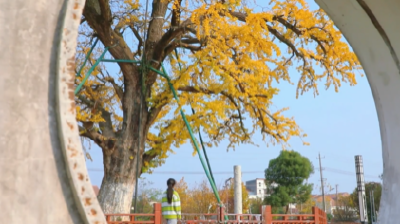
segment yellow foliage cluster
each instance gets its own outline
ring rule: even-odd
[[[192,11],[191,21],[196,25],[196,37],[204,44],[201,50],[187,55],[188,60],[179,62],[185,65],[182,72],[178,69],[176,57],[171,59],[171,73],[174,78],[174,87],[181,91],[180,97],[181,105],[191,105],[197,113],[189,118],[194,127],[202,126],[202,130],[216,143],[228,139],[231,148],[240,143],[251,143],[251,136],[255,130],[261,130],[264,137],[269,137],[273,144],[279,143],[286,147],[291,136],[305,137],[293,119],[284,116],[285,108],[275,111],[271,111],[273,95],[278,94],[279,90],[274,83],[283,80],[291,82],[289,69],[294,63],[300,75],[297,95],[311,89],[318,95],[317,83],[326,78],[325,88],[334,85],[336,92],[343,81],[355,85],[355,70],[360,69],[357,57],[341,39],[343,37],[321,10],[310,11],[304,1],[287,0],[289,1],[272,1],[273,6],[270,12],[253,13],[251,9],[246,8],[241,15],[230,14],[238,5],[238,1],[231,1],[237,4],[216,3],[211,5],[205,4]],[[187,132],[181,132],[184,127],[176,108],[173,120],[160,115],[158,121],[165,124],[160,130],[159,140],[167,139],[161,147],[169,148],[174,142],[177,147],[189,138]],[[160,94],[156,93],[150,98],[151,102],[162,102],[162,99],[170,99],[171,92],[167,90]],[[245,116],[253,122],[252,128],[245,126],[242,120]],[[161,115],[167,115],[172,107],[166,107]],[[289,27],[297,24],[294,30],[286,28],[282,23]],[[241,16],[246,16],[245,21],[241,21]],[[272,41],[277,38],[281,41]]]
[[[178,90],[180,101],[179,106],[173,98],[168,85],[164,79],[158,77],[152,86],[146,102],[148,108],[162,108],[156,118],[150,125],[149,132],[145,133],[147,153],[157,155],[157,162],[145,162],[145,170],[161,164],[173,147],[178,147],[188,141],[189,136],[178,110],[183,107],[194,132],[203,131],[208,138],[207,146],[217,145],[224,140],[229,140],[229,148],[233,148],[241,143],[253,143],[252,136],[256,131],[260,131],[267,142],[273,144],[280,144],[285,148],[292,137],[306,137],[305,133],[300,129],[293,118],[285,117],[284,112],[289,108],[273,109],[273,97],[279,93],[278,83],[282,81],[293,83],[291,79],[297,79],[297,95],[310,90],[318,94],[317,85],[324,81],[325,89],[333,85],[337,92],[343,81],[352,85],[356,84],[355,72],[361,68],[355,55],[344,41],[342,36],[322,10],[310,10],[304,0],[270,0],[270,10],[259,12],[237,0],[215,1],[184,1],[181,6],[178,0],[168,1],[172,9],[181,8],[181,23],[188,24],[185,33],[171,41],[179,47],[180,60],[173,54],[167,55],[165,62],[168,66],[168,71],[174,87]],[[105,112],[111,113],[114,132],[120,130],[124,118],[133,114],[123,114],[115,85],[123,86],[123,77],[121,73],[108,75],[106,65],[100,65],[92,74],[78,97],[77,120],[83,122],[93,122],[98,126],[103,120]],[[113,12],[120,19],[114,23],[116,27],[121,28],[133,26],[142,27],[144,11],[138,0],[119,1]],[[84,55],[89,49],[89,39],[82,35],[78,47],[77,65],[82,64]],[[94,62],[94,57],[100,55],[101,49],[96,51],[76,83],[80,83],[85,73]],[[296,67],[298,75],[289,74],[290,67]],[[132,36],[125,35],[124,41],[130,44]],[[166,21],[163,32],[167,33],[170,24]],[[96,110],[94,105],[99,105],[105,110]],[[191,114],[189,105],[195,110],[197,114]],[[187,39],[195,43],[189,46]]]
[[[312,214],[312,207],[316,206],[316,203],[314,198],[309,198],[305,203],[299,204],[296,205],[298,210],[299,210],[301,214]]]
[[[203,213],[216,213],[218,206],[217,200],[207,180],[204,180],[199,183],[195,183],[195,186],[189,188],[187,184],[183,178],[175,185],[175,190],[179,193],[181,201],[182,212],[185,213],[198,214]],[[227,187],[222,187],[218,190],[221,201],[224,205],[227,212],[229,213],[233,213],[234,201],[234,194],[233,183]],[[244,183],[242,186],[242,199],[243,211],[244,213],[248,212],[250,202],[248,198],[248,193],[246,189]]]

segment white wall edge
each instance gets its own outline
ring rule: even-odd
[[[78,126],[76,121],[75,98],[74,94],[75,64],[75,57],[79,25],[85,0],[66,0],[66,10],[62,12],[65,13],[63,26],[60,31],[61,33],[58,58],[56,90],[58,107],[58,131],[65,160],[71,188],[77,206],[82,218],[86,224],[106,224],[105,217],[99,204],[90,181],[86,166],[85,156],[83,152],[80,138],[78,132]]]

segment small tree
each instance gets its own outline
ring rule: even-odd
[[[174,190],[178,192],[180,197],[182,211],[185,211],[186,213],[186,207],[191,205],[188,205],[188,198],[190,197],[189,193],[190,194],[188,186],[184,179],[184,177],[182,177],[176,184],[174,188]]]
[[[193,187],[189,188],[187,184],[184,180],[184,177],[175,185],[175,190],[179,193],[181,202],[182,211],[185,213],[206,213],[210,212],[214,213],[216,210],[218,205],[215,196],[206,179],[199,183],[195,183]],[[222,203],[228,204],[227,211],[233,211],[234,201],[234,191],[232,183],[227,188],[219,189],[219,194],[221,198]],[[242,184],[242,205],[243,211],[248,211],[250,203],[248,198],[248,194],[244,184]]]
[[[297,203],[297,207],[301,214],[311,214],[312,212],[312,207],[316,206],[316,202],[311,198],[309,198],[306,202],[298,204]]]
[[[257,198],[251,199],[249,200],[250,204],[250,213],[253,214],[262,214],[261,207],[263,204],[263,199],[258,197]]]
[[[288,212],[289,206],[288,205],[292,203],[305,203],[310,197],[313,185],[312,184],[304,183],[310,176],[314,170],[313,166],[309,159],[300,155],[298,152],[290,151],[282,151],[279,156],[275,159],[270,160],[268,168],[265,171],[265,176],[266,182],[272,190],[271,195],[265,198],[265,202],[273,206],[286,206],[286,213]]]
[[[368,217],[369,223],[372,223],[371,212],[371,207],[370,192],[373,191],[373,195],[375,207],[375,212],[379,212],[380,198],[381,200],[382,187],[381,183],[377,182],[366,182],[365,185],[366,202]],[[355,209],[356,209],[358,214],[359,214],[359,204],[357,188],[356,187],[351,195],[351,197],[354,203]]]
[[[330,214],[332,210],[332,203],[333,201],[331,197],[327,196],[326,195],[324,199],[323,200],[322,196],[319,196],[314,199],[316,203],[316,206],[322,210],[324,210],[324,202],[325,204],[325,210],[327,214]]]
[[[348,196],[343,196],[338,198],[338,202],[337,203],[336,208],[333,213],[334,217],[334,220],[338,222],[352,222],[358,219],[357,215],[354,207],[355,206],[353,201],[352,197]]]
[[[227,212],[233,212],[234,210],[234,186],[235,185],[231,184],[229,185],[221,190],[220,189],[220,193],[219,193],[221,197],[222,203],[224,203],[226,207],[225,210]],[[248,213],[246,212],[249,211],[250,205],[250,201],[248,197],[248,192],[243,182],[242,185],[242,210],[244,213]]]
[[[132,200],[132,208],[131,212],[137,211],[135,212],[139,213],[153,213],[153,207],[152,203],[161,201],[162,193],[162,191],[153,187],[152,188],[153,183],[149,181],[145,181],[143,178],[141,182],[140,180],[140,192],[138,195],[137,208],[134,208],[134,201]]]

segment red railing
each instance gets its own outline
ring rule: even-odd
[[[178,224],[198,224],[205,223],[214,224],[218,223],[218,213],[214,213],[198,214],[182,213],[182,219],[178,221]]]
[[[317,207],[312,207],[312,214],[272,214],[270,205],[264,207],[265,209],[263,215],[257,214],[229,214],[225,213],[224,208],[219,208],[217,213],[205,214],[190,214],[182,213],[182,219],[177,223],[182,224],[215,224],[219,223],[234,224],[327,224],[327,218],[325,212]],[[154,214],[107,214],[106,219],[108,224],[162,224],[161,203],[154,203]],[[225,216],[228,216],[228,220],[225,220]]]
[[[327,224],[327,218],[325,212],[320,209],[317,207],[313,207],[312,210],[312,214],[272,214],[271,211],[271,206],[267,205],[265,209],[264,218],[265,221],[264,224]]]
[[[147,214],[105,214],[106,218],[107,224],[161,224],[162,220],[161,205],[160,203],[155,203],[153,206],[153,213]]]
[[[225,213],[225,211],[223,207],[222,206],[219,210],[220,215],[219,218],[220,223],[233,224],[263,224],[262,215],[258,214],[233,214]],[[225,220],[225,216],[229,217],[228,218],[228,220]]]
[[[312,211],[315,216],[316,224],[327,224],[327,216],[325,212],[317,207],[313,207],[312,210]]]

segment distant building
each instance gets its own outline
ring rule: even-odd
[[[274,188],[278,186],[277,184],[273,182],[269,185],[267,185],[264,178],[255,178],[257,179],[246,181],[245,183],[248,194],[250,199],[260,198],[263,199],[268,196],[270,195]],[[296,213],[296,205],[294,204],[289,204],[290,213]]]
[[[337,205],[337,201],[336,194],[327,194],[329,195],[325,195],[325,203],[326,213],[329,214],[333,214],[334,210],[339,209],[341,209],[341,207]],[[323,210],[323,199],[321,195],[312,195],[312,200],[315,201],[317,207]],[[346,197],[351,196],[347,193],[338,193],[338,197]]]
[[[245,182],[246,188],[249,194],[249,198],[264,198],[269,195],[271,189],[268,189],[268,187],[265,182],[265,179],[263,178],[256,178],[256,179],[248,181]],[[274,183],[271,184],[272,187],[276,187],[278,185]]]
[[[267,194],[267,187],[265,183],[265,179],[261,178],[258,178],[253,180],[247,181],[245,182],[246,188],[249,194],[249,198],[264,198]]]

